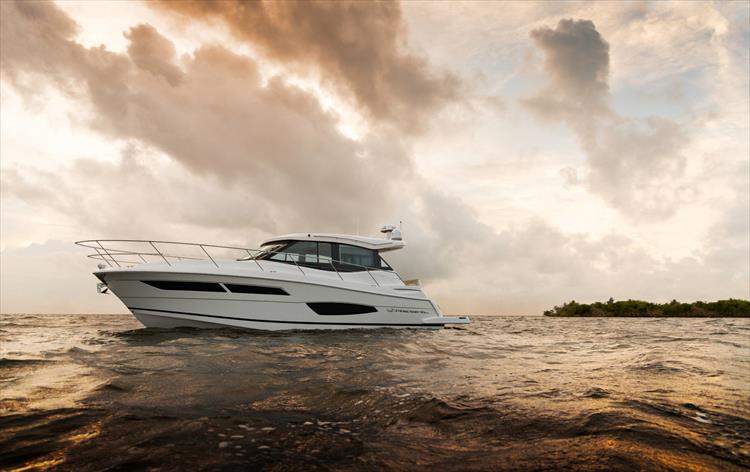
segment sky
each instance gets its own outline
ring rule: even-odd
[[[407,248],[385,257],[404,278],[420,277],[426,293],[450,315],[536,314],[569,300],[643,299],[656,302],[750,298],[750,2],[255,2],[2,1],[0,9],[0,313],[126,313],[117,298],[95,293],[94,263],[73,241],[92,238],[157,239],[257,247],[265,238],[292,232],[328,232],[375,235],[382,224],[401,224]]]

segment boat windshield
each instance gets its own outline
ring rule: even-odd
[[[269,257],[282,251],[284,247],[288,246],[288,243],[283,243],[281,244],[276,244],[265,246],[262,248],[260,252],[256,253],[253,257],[249,257],[244,260],[257,259],[268,259]]]

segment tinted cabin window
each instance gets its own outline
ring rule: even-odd
[[[318,248],[319,262],[329,264],[333,257],[332,243],[327,243],[322,242],[318,243]]]
[[[275,249],[274,253],[262,258],[282,262],[287,262],[296,263],[303,266],[326,270],[334,270],[331,265],[333,250],[333,243],[310,241],[297,241]]]
[[[297,241],[282,249],[280,254],[277,254],[270,258],[273,260],[279,260],[303,263],[316,263],[318,259],[317,254],[317,242],[311,241]]]
[[[362,271],[366,268],[392,270],[388,264],[380,257],[377,251],[350,245],[334,243],[310,241],[291,241],[264,247],[264,252],[258,255],[255,259],[268,260],[297,264],[301,266],[310,267],[322,270],[334,271],[331,261],[337,270],[343,272],[351,272]]]
[[[339,261],[345,269],[354,270],[364,270],[363,266],[373,268],[380,268],[380,262],[376,251],[350,245],[340,244],[339,247]]]

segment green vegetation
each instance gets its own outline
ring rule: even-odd
[[[675,300],[664,304],[658,304],[637,300],[615,301],[611,297],[606,303],[599,302],[588,304],[583,304],[572,301],[545,311],[544,316],[569,317],[750,317],[750,301],[738,299],[721,300],[713,302],[705,302],[699,301],[691,303],[682,303]]]

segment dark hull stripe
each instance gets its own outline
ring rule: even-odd
[[[131,307],[127,308],[131,310],[146,311],[195,316],[245,321],[266,323],[289,324],[320,325],[336,325],[359,326],[399,326],[422,327],[427,326],[440,327],[444,327],[444,323],[420,323],[416,324],[398,323],[364,323],[360,322],[356,323],[344,322],[323,322],[301,321],[272,320],[254,319],[204,314],[165,310],[143,308]]]

